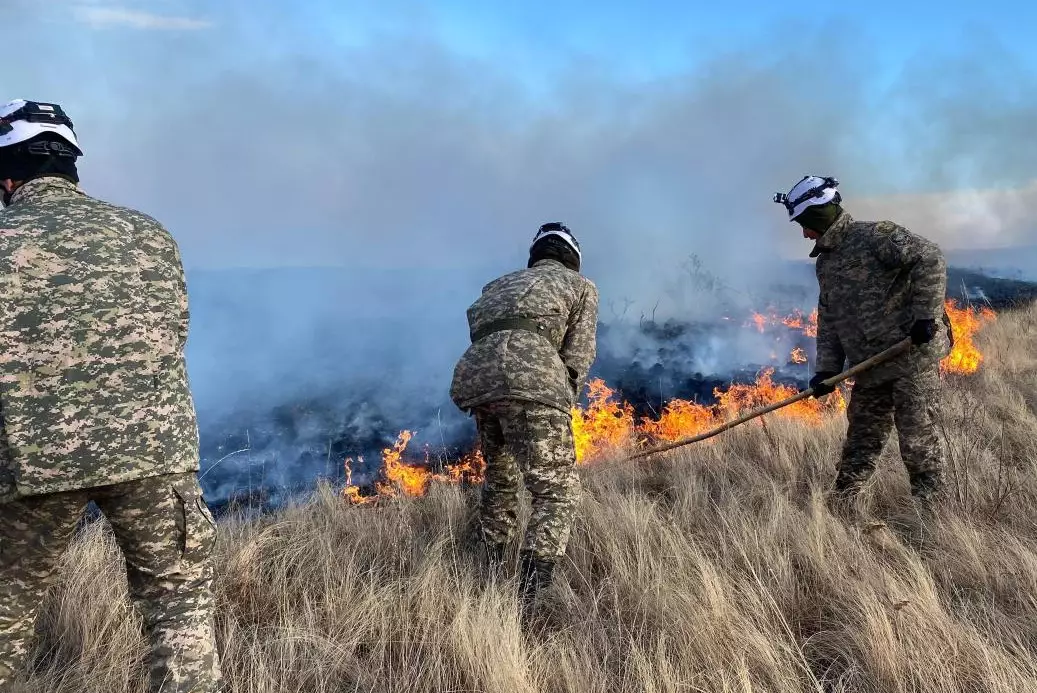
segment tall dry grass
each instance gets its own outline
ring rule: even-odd
[[[815,430],[773,417],[652,464],[605,463],[583,470],[585,492],[570,549],[540,620],[526,634],[519,628],[513,584],[484,586],[468,540],[473,496],[456,488],[436,487],[428,497],[377,507],[349,507],[325,487],[311,500],[259,521],[224,520],[219,550],[219,630],[228,691],[521,692],[546,691],[719,691],[1012,692],[1037,690],[1037,415],[1037,307],[1006,314],[980,338],[988,360],[979,375],[947,379],[944,430],[948,444],[950,498],[932,517],[918,515],[908,495],[906,477],[891,441],[857,519],[841,519],[827,511],[823,493],[833,479],[844,423],[841,419]],[[43,606],[37,673],[30,691],[142,691],[140,626],[127,605],[117,553],[103,523],[89,526],[66,557],[62,583]]]

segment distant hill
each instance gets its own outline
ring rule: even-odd
[[[1037,282],[1014,278],[1005,278],[990,276],[974,270],[953,267],[948,270],[948,296],[967,302],[984,302],[995,308],[1002,308],[1030,301],[1037,297]]]
[[[1020,246],[1022,247],[976,250],[951,250],[946,252],[948,263],[952,266],[973,271],[987,276],[1011,279],[1037,281],[1037,246]]]

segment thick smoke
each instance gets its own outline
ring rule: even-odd
[[[868,38],[828,26],[726,50],[676,73],[647,82],[610,77],[607,64],[557,55],[553,79],[533,85],[503,67],[452,51],[414,24],[368,41],[337,38],[304,9],[285,10],[277,24],[264,23],[246,7],[211,30],[160,32],[83,25],[75,32],[53,30],[73,20],[53,8],[90,5],[68,2],[44,11],[17,4],[0,35],[13,50],[81,56],[74,70],[26,60],[3,80],[14,96],[61,101],[73,115],[87,152],[80,169],[89,192],[153,213],[177,236],[188,268],[194,320],[189,350],[190,368],[211,460],[245,446],[250,451],[220,464],[231,486],[260,463],[264,475],[292,450],[312,447],[305,470],[278,468],[278,481],[305,476],[345,455],[377,450],[398,427],[420,428],[432,443],[449,441],[469,424],[446,399],[451,366],[468,342],[463,311],[494,274],[524,265],[527,242],[541,221],[564,220],[584,243],[586,272],[602,288],[602,320],[614,326],[603,353],[651,353],[636,325],[645,320],[739,320],[775,299],[775,284],[791,284],[778,298],[807,308],[812,299],[809,266],[799,264],[810,248],[769,197],[807,173],[838,175],[850,211],[896,219],[952,248],[1033,242],[1034,88],[1034,75],[1003,49],[915,60],[884,83],[868,78],[879,66]],[[734,344],[701,338],[686,367],[716,377],[767,355],[748,332]],[[980,191],[964,202],[943,191],[963,187]],[[949,223],[956,218],[982,218],[983,234],[971,223]],[[955,203],[971,210],[949,215]]]

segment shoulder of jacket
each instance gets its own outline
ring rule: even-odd
[[[882,242],[888,239],[903,239],[911,236],[908,231],[894,222],[886,220],[878,221],[854,221],[851,226],[850,233],[858,238],[858,242],[871,243]]]
[[[579,283],[587,294],[592,296],[597,297],[599,292],[598,288],[592,280],[583,275],[578,274]]]
[[[531,270],[525,269],[520,269],[500,275],[485,283],[482,290],[485,293],[503,285],[506,285],[520,278]]]
[[[866,222],[868,231],[872,233],[881,235],[888,236],[896,232],[903,234],[911,233],[906,228],[901,225],[889,220],[881,220],[879,221]]]
[[[854,232],[874,232],[881,222],[861,220],[854,219],[849,225],[849,229]]]
[[[86,220],[93,214],[124,222],[139,228],[168,233],[163,224],[153,217],[136,209],[112,203],[85,193],[82,193],[74,199],[73,216]],[[52,210],[48,209],[47,212],[37,212],[49,216]]]
[[[164,225],[154,217],[148,214],[136,209],[111,203],[100,199],[87,196],[86,199],[100,210],[103,210],[117,217],[133,223],[137,225],[150,227],[156,230],[166,231]]]

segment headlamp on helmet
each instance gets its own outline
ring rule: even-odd
[[[836,188],[840,182],[833,177],[804,176],[788,193],[775,193],[772,200],[776,203],[783,204],[787,209],[790,221],[794,220],[806,207],[841,202],[841,195]]]
[[[12,147],[46,134],[52,134],[65,141],[74,151],[76,156],[83,156],[75,134],[73,122],[58,104],[31,101],[18,99],[0,107],[0,148]]]

